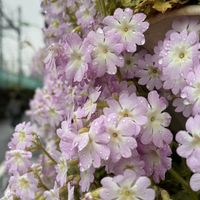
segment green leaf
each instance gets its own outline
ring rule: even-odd
[[[174,196],[173,194],[172,199],[177,200],[187,200],[191,199],[191,196],[185,191],[179,191],[181,192],[177,192]]]
[[[122,6],[127,7],[131,7],[135,5],[135,2],[132,0],[121,0],[121,2]]]
[[[153,8],[158,11],[163,13],[167,11],[165,10],[172,8],[172,4],[168,1],[156,0],[154,2]]]

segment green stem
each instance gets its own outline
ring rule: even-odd
[[[104,16],[108,15],[107,14],[106,9],[105,0],[97,0],[98,2],[98,4],[103,15]]]
[[[105,2],[105,0],[100,0],[102,4],[102,8],[103,14],[105,17],[107,14]]]
[[[91,195],[93,200],[100,200],[101,199],[100,196],[100,192],[101,188],[97,188],[96,190],[90,192],[90,196]],[[86,200],[85,196],[84,198],[80,199],[82,200]]]
[[[108,105],[106,102],[107,101],[99,101],[97,104],[97,108],[100,109],[102,109],[109,106]]]
[[[44,188],[45,190],[49,190],[49,189],[43,182],[38,174],[36,173],[35,175],[37,176],[40,186]]]
[[[43,151],[44,154],[55,164],[57,164],[56,160],[53,158],[43,146],[38,136],[36,134],[35,138],[36,136],[36,141],[34,142],[37,148],[38,148]]]
[[[192,191],[190,187],[186,181],[173,169],[172,169],[169,171],[172,176],[180,183],[181,183],[181,184],[185,190],[189,191],[188,192],[191,196],[191,200],[198,200],[198,197],[196,193]]]
[[[101,14],[101,5],[99,0],[96,0],[96,10],[100,12]]]
[[[179,182],[180,182],[185,189],[188,189],[189,186],[187,182],[173,169],[172,169],[169,171],[172,176]]]
[[[49,159],[55,164],[57,164],[56,160],[52,157],[42,145],[41,143],[39,146],[40,148]]]

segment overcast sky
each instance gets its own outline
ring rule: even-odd
[[[43,46],[43,37],[41,29],[43,26],[43,19],[40,13],[41,12],[40,5],[40,1],[42,0],[3,0],[3,7],[5,13],[12,19],[17,23],[17,19],[18,15],[17,8],[20,6],[22,9],[22,21],[30,24],[32,26],[28,27],[23,27],[22,32],[23,30],[22,40],[24,45],[23,46],[23,51],[22,49],[23,57],[23,66],[22,66],[24,73],[28,74],[30,73],[30,69],[29,64],[30,66],[31,59],[34,54],[36,50]],[[4,33],[3,45],[4,49],[4,58],[6,62],[6,67],[10,70],[14,72],[18,72],[17,59],[17,36],[15,32],[10,30],[9,31],[5,30]],[[31,47],[27,45],[26,40],[27,41],[33,46]]]

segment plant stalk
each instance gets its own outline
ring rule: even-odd
[[[50,155],[44,147],[40,144],[39,146],[40,148],[49,159],[55,164],[57,164],[56,160]]]
[[[189,191],[188,192],[191,196],[191,200],[198,200],[198,197],[196,193],[192,191],[189,185],[174,169],[172,169],[169,171],[172,176],[180,183],[181,183],[181,184],[185,190]]]

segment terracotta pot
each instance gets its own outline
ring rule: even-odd
[[[164,39],[165,35],[165,34],[171,27],[172,21],[176,18],[180,16],[199,16],[199,20],[200,18],[200,5],[189,5],[191,6],[186,6],[179,9],[177,9],[167,12],[164,14],[159,14],[154,17],[148,19],[149,23],[150,21],[150,26],[148,30],[145,35],[146,39],[145,45],[145,48],[151,52],[153,52],[153,50],[154,46],[159,42],[157,41]]]

